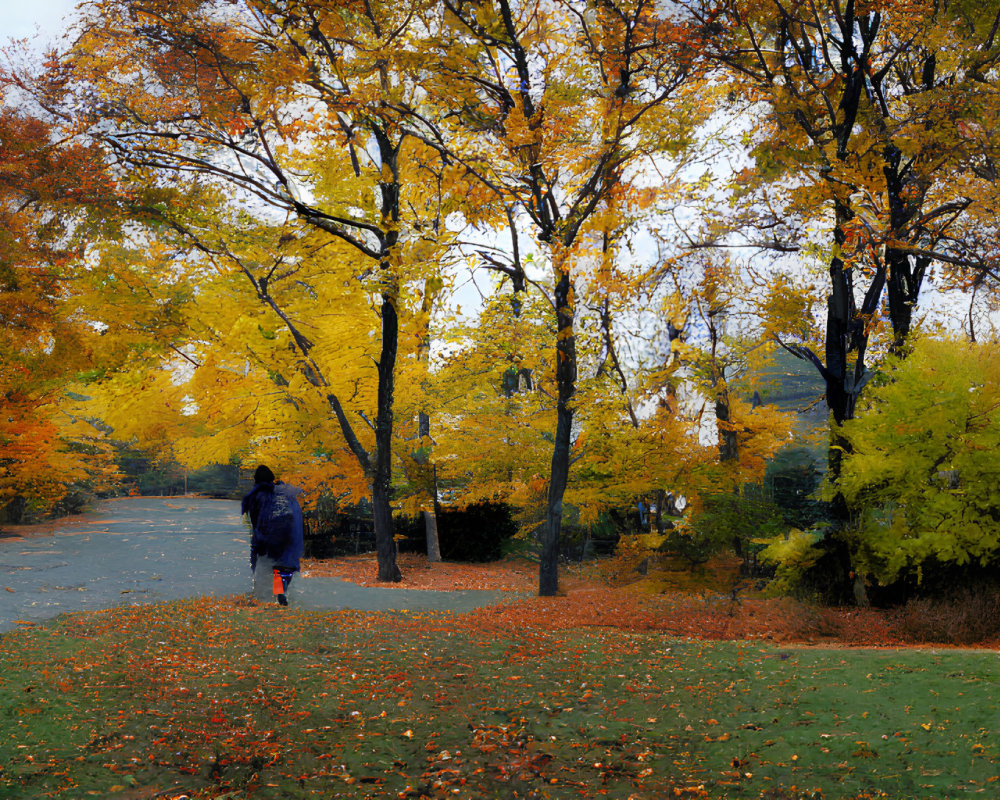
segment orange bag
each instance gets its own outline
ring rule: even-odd
[[[276,595],[280,595],[284,593],[284,587],[281,575],[279,570],[275,569],[273,573],[272,594]]]

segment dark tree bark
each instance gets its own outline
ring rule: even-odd
[[[729,463],[737,461],[739,456],[738,436],[731,423],[731,402],[725,375],[725,365],[721,363],[719,353],[720,333],[717,320],[724,311],[722,306],[712,305],[708,310],[706,318],[710,339],[710,377],[712,389],[715,393],[714,405],[718,434],[718,442],[719,458],[722,463]]]
[[[830,293],[827,299],[827,322],[825,340],[825,369],[820,369],[826,383],[826,401],[837,425],[853,417],[857,398],[865,375],[864,352],[868,337],[863,320],[857,311],[854,293],[853,269],[837,254],[831,259],[829,271],[830,279]],[[849,207],[837,202],[835,210],[835,224],[834,237],[838,254],[846,239],[845,227],[852,217]],[[884,284],[884,270],[871,283],[869,293],[877,302]]]
[[[560,269],[555,289],[555,305],[557,318],[556,367],[557,391],[557,419],[546,514],[539,573],[539,596],[552,596],[558,592],[558,564],[564,494],[568,482],[573,414],[571,403],[575,390],[577,371],[576,345],[573,327],[574,317],[570,275],[567,269]]]
[[[574,328],[574,310],[572,305],[570,274],[563,271],[556,285],[555,295],[557,320],[556,365],[557,399],[557,419],[552,459],[539,573],[539,596],[552,596],[558,592],[558,566],[564,496],[569,475],[573,417],[572,399],[575,393],[577,372],[577,361]]]
[[[887,292],[889,312],[893,333],[893,348],[897,353],[902,351],[910,332],[913,312],[918,302],[920,290],[930,259],[925,256],[914,256],[896,247],[887,246],[885,256],[887,272]],[[903,238],[905,229],[921,208],[920,201],[905,197],[908,178],[912,178],[909,166],[901,166],[902,154],[896,146],[890,144],[885,147],[883,157],[890,216],[890,228],[894,239]],[[919,195],[919,187],[915,194]]]
[[[545,98],[548,92],[544,65],[549,56],[530,33],[534,21],[525,26],[518,14],[525,8],[503,0],[496,0],[496,23],[483,24],[476,5],[444,0],[444,6],[485,57],[471,64],[507,64],[506,73],[515,79],[497,79],[491,65],[481,74],[469,74],[469,88],[497,109],[496,121],[489,130],[499,144],[511,147],[515,162],[514,171],[501,174],[472,165],[486,186],[519,208],[534,226],[539,242],[548,247],[555,269],[555,296],[551,298],[556,316],[556,376],[557,417],[540,566],[539,595],[553,595],[558,589],[558,555],[563,499],[568,481],[577,368],[572,270],[573,251],[581,229],[615,190],[627,165],[647,154],[631,150],[631,138],[638,124],[649,112],[663,106],[689,77],[691,48],[674,49],[669,36],[662,36],[653,4],[641,2],[632,7],[608,6],[606,20],[590,24],[579,11],[570,48],[582,43],[581,62],[586,62],[604,96],[622,104],[609,112],[599,152],[587,159],[587,175],[567,182],[543,149],[561,137],[541,134],[546,121]],[[507,118],[516,108],[533,136],[505,140]],[[614,70],[610,66],[608,46],[614,47]],[[511,302],[520,303],[518,291]]]
[[[391,502],[392,460],[392,442],[394,414],[395,369],[398,351],[399,321],[396,305],[398,294],[396,276],[392,273],[394,252],[398,242],[398,225],[400,213],[400,189],[398,171],[399,144],[394,142],[376,126],[374,132],[379,148],[384,174],[387,170],[391,177],[380,184],[383,236],[380,269],[387,277],[390,289],[382,294],[381,313],[381,351],[378,364],[377,412],[375,427],[376,441],[372,480],[373,514],[378,568],[378,581],[397,582],[403,578],[396,562],[397,547],[394,536]]]
[[[655,494],[656,510],[654,516],[656,530],[659,535],[663,535],[665,530],[664,519],[664,507],[666,500],[666,493],[664,489],[658,488]]]
[[[397,310],[397,256],[400,221],[400,178],[397,160],[401,141],[410,134],[398,128],[399,116],[384,99],[370,103],[345,102],[342,63],[369,33],[379,40],[384,34],[370,7],[356,17],[359,28],[368,27],[356,40],[328,38],[328,28],[317,21],[327,9],[320,3],[266,3],[248,17],[228,19],[197,17],[163,3],[156,25],[135,26],[135,12],[142,4],[122,0],[91,11],[93,16],[81,35],[91,56],[98,58],[128,45],[139,70],[167,60],[178,66],[158,92],[172,94],[178,110],[161,117],[157,105],[147,108],[124,93],[108,92],[115,99],[99,108],[72,99],[66,116],[90,109],[91,134],[106,145],[122,167],[129,166],[172,178],[200,176],[226,184],[273,208],[281,210],[349,245],[364,262],[378,269],[386,285],[381,298],[382,346],[377,365],[378,395],[374,425],[376,442],[373,454],[362,444],[347,413],[311,354],[313,346],[267,286],[275,270],[265,275],[244,265],[228,245],[214,245],[206,251],[239,264],[263,301],[287,324],[302,358],[301,370],[311,384],[322,391],[350,449],[371,485],[380,580],[399,580],[392,526],[391,493],[394,382],[399,333]],[[374,140],[379,154],[370,161],[379,171],[380,219],[358,218],[299,195],[280,144],[286,135],[273,96],[245,79],[246,70],[258,67],[252,60],[265,53],[277,63],[282,58],[301,68],[300,79],[312,88],[305,94],[326,105],[333,118],[340,118],[350,159],[357,178],[362,174],[356,142]],[[239,117],[249,135],[241,138],[222,131],[211,113],[202,112],[213,101],[199,87],[218,86],[219,97],[229,95],[231,113]],[[230,35],[252,45],[242,61],[219,46]],[[378,60],[375,70],[356,78],[363,82],[373,77],[388,91],[390,63]],[[113,88],[118,77],[108,74],[106,78]]]
[[[715,413],[719,428],[719,452],[720,460],[724,463],[737,461],[739,453],[737,433],[731,426],[731,414],[730,401],[728,389],[723,382],[717,390],[715,402]]]
[[[398,318],[393,298],[383,297],[381,313],[382,319],[382,349],[378,367],[377,417],[375,426],[376,448],[372,481],[373,510],[378,568],[378,581],[399,582],[403,577],[396,563],[396,543],[394,538],[391,500],[393,407],[395,361],[398,348]]]

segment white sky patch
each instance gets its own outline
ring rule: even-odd
[[[39,38],[33,45],[36,49],[44,49],[47,44],[52,44],[65,33],[67,26],[66,18],[74,12],[76,5],[75,0],[0,0],[0,36],[5,41],[10,39]]]

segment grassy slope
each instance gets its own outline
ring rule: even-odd
[[[531,630],[500,636],[465,622],[413,615],[313,614],[210,600],[69,616],[50,625],[0,636],[0,796],[5,798],[162,797],[242,798],[353,797],[617,797],[809,798],[998,796],[1000,756],[996,742],[1000,669],[995,653],[779,648],[759,643],[703,642],[612,630]]]

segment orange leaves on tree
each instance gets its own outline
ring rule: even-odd
[[[0,236],[0,404],[0,506],[17,494],[46,506],[62,498],[73,483],[91,482],[92,488],[102,488],[114,469],[100,431],[61,410],[58,405],[69,376],[94,364],[93,346],[99,335],[67,287],[88,280],[76,267],[89,226],[84,204],[104,210],[113,203],[112,183],[91,149],[60,138],[59,126],[3,102],[6,94],[21,78],[0,72]]]

